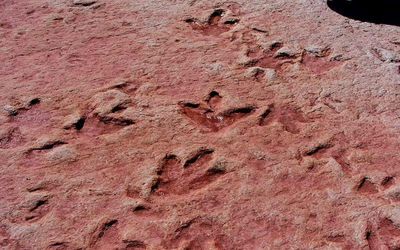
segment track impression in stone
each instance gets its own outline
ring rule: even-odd
[[[167,249],[227,249],[228,241],[227,237],[222,233],[221,225],[207,218],[197,217],[184,222],[164,241],[163,246]]]
[[[46,215],[49,211],[50,210],[49,203],[50,200],[49,197],[43,197],[34,201],[33,201],[27,209],[27,213],[25,217],[25,221],[30,222],[34,222],[40,219]]]
[[[124,127],[129,126],[135,123],[133,118],[134,110],[132,106],[132,101],[130,95],[133,90],[130,90],[127,82],[126,84],[122,84],[102,92],[98,93],[91,98],[89,105],[90,111],[85,114],[72,114],[68,116],[63,126],[64,129],[69,130],[75,130],[87,135],[94,136],[111,133],[115,132]]]
[[[325,48],[315,48],[299,50],[293,50],[288,48],[281,42],[273,42],[267,47],[261,46],[254,35],[253,30],[244,32],[242,39],[244,44],[246,44],[247,48],[245,52],[245,56],[246,60],[240,62],[240,64],[246,67],[257,67],[259,70],[255,76],[258,78],[263,74],[263,69],[273,69],[278,72],[282,72],[289,65],[300,63],[305,68],[314,74],[319,75],[329,71],[334,68],[342,64],[344,59],[339,56],[332,57],[332,51],[329,47]]]
[[[400,249],[400,229],[391,219],[387,218],[382,218],[377,225],[369,225],[365,233],[365,238],[368,243],[368,247],[373,250],[376,249]]]
[[[329,58],[332,52],[331,49],[327,48],[322,50],[318,53],[313,53],[306,51],[302,54],[301,63],[308,69],[315,74],[321,74],[330,70],[338,66],[342,63],[338,58],[332,57],[334,58]]]
[[[122,237],[121,233],[120,222],[118,219],[113,218],[111,219],[103,220],[99,222],[97,226],[92,233],[89,239],[88,246],[89,249],[146,249],[147,247],[145,243],[141,240],[137,240],[121,239]]]
[[[218,105],[222,98],[216,91],[212,91],[209,95],[210,96],[206,99],[206,103],[182,102],[179,103],[181,113],[185,115],[197,125],[203,129],[210,132],[216,132],[231,125],[240,120],[252,114],[256,109],[256,107],[248,105],[242,107],[234,108],[229,109],[221,112],[217,112]]]
[[[21,146],[26,143],[26,139],[22,132],[24,128],[34,129],[45,126],[49,126],[50,114],[41,108],[41,99],[36,97],[31,99],[25,103],[19,103],[15,105],[7,105],[3,108],[8,115],[9,120],[12,125],[0,129],[0,149],[6,149],[15,148]]]
[[[226,13],[227,12],[223,9],[215,9],[210,15],[205,23],[195,18],[189,18],[185,19],[185,22],[189,24],[192,28],[192,29],[200,32],[201,34],[209,36],[217,36],[221,34],[222,33],[229,31],[233,26],[237,24],[240,20],[236,18],[230,18],[223,21],[222,19]]]
[[[259,126],[267,126],[273,122],[276,121],[282,124],[284,130],[290,133],[294,134],[298,134],[300,131],[297,124],[300,123],[304,123],[309,122],[300,111],[290,106],[284,105],[277,107],[271,103],[259,117]]]
[[[157,179],[155,183],[152,187],[152,193],[159,195],[168,195],[172,194],[183,195],[203,188],[210,184],[226,173],[224,172],[226,171],[215,166],[210,167],[209,164],[212,159],[212,156],[215,150],[208,148],[201,148],[188,157],[186,161],[182,163],[180,159],[175,155],[167,155],[162,161],[157,172]]]
[[[323,157],[332,157],[340,166],[342,171],[347,174],[351,174],[352,170],[351,166],[348,161],[347,157],[349,153],[349,142],[346,137],[343,133],[339,133],[334,136],[330,139],[326,141],[319,142],[306,149],[303,153],[302,157],[310,157],[314,158],[319,159]],[[360,182],[357,189],[365,189],[364,185],[368,185],[369,178],[365,180]]]
[[[13,148],[17,147],[21,145],[25,142],[25,140],[19,128],[20,127],[10,127],[0,131],[0,149],[6,149]]]
[[[19,163],[23,167],[31,169],[37,169],[51,167],[55,167],[61,164],[71,163],[77,160],[77,152],[74,146],[65,141],[60,138],[55,137],[51,138],[42,137],[37,140],[27,147],[24,152],[24,157],[20,159]],[[38,185],[37,190],[45,189],[47,187]]]
[[[269,49],[265,50],[260,46],[250,39],[247,43],[249,47],[247,51],[246,56],[251,60],[244,66],[256,66],[262,68],[270,68],[275,70],[280,71],[285,64],[290,64],[294,63],[294,59],[296,59],[296,55],[289,55],[283,53],[279,55],[275,54],[282,48],[283,44],[278,42],[271,44]]]

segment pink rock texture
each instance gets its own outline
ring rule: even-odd
[[[323,0],[296,1],[268,0],[261,1],[167,0],[1,0],[0,5],[0,205],[0,249],[400,249],[400,104],[399,99],[400,27],[374,24],[349,19],[331,11]]]

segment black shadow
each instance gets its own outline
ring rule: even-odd
[[[365,22],[369,22],[377,24],[386,24],[400,26],[400,0],[327,0],[329,8],[338,13],[349,18]]]

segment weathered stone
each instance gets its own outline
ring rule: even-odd
[[[339,15],[320,0],[296,1],[270,0],[200,1],[134,0],[45,0],[9,1],[0,4],[0,171],[0,249],[400,249],[400,187],[400,156],[399,47],[397,26],[356,21]]]

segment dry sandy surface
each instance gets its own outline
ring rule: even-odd
[[[0,249],[400,249],[400,104],[399,99],[400,27],[374,24],[349,19],[334,12],[321,0],[257,0],[251,1],[174,0],[1,0],[0,9]]]

